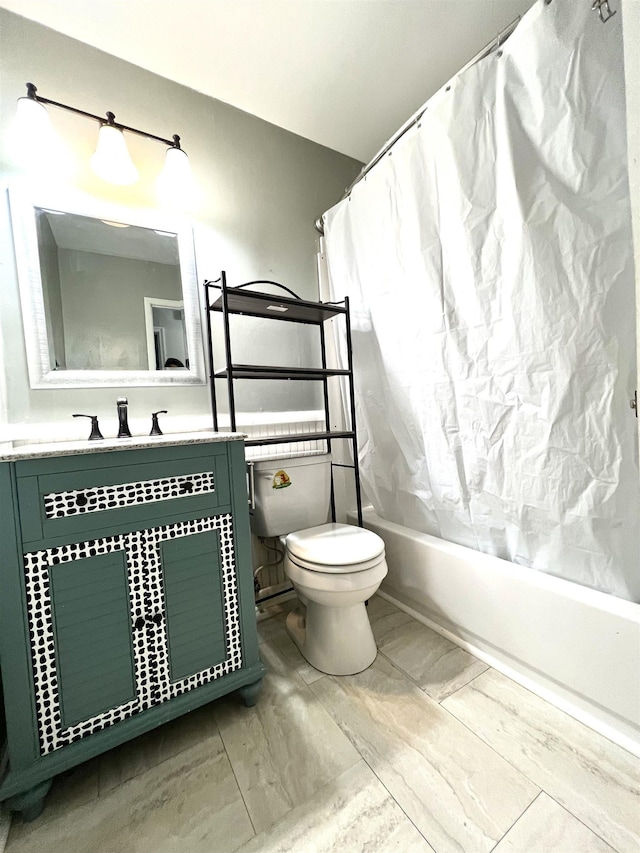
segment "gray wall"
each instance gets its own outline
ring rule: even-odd
[[[58,250],[65,340],[66,364],[67,369],[99,369],[100,365],[115,370],[148,370],[148,362],[144,302],[144,296],[180,301],[181,293],[178,266],[62,248]]]
[[[15,100],[24,94],[26,81],[34,82],[42,95],[100,115],[112,109],[118,121],[168,138],[179,132],[199,189],[199,201],[192,211],[199,281],[217,277],[221,268],[227,271],[229,284],[259,278],[279,280],[308,299],[317,298],[315,218],[337,201],[362,165],[356,161],[269,124],[250,115],[0,9],[0,179],[3,185],[20,174],[9,150],[9,129],[15,110]],[[38,433],[40,423],[55,423],[59,432],[70,426],[69,435],[75,435],[80,428],[69,416],[79,410],[103,415],[107,434],[115,425],[115,396],[126,390],[133,422],[154,409],[167,408],[173,416],[206,422],[210,404],[207,387],[148,389],[33,390],[29,389],[16,272],[6,196],[0,203],[0,337],[3,367],[0,385],[4,395],[0,411],[7,423],[3,431],[13,437]],[[49,108],[56,129],[71,148],[78,171],[73,180],[74,187],[113,203],[144,207],[156,205],[154,181],[163,164],[164,150],[159,143],[127,135],[128,147],[141,173],[141,182],[128,189],[102,184],[88,169],[88,160],[95,147],[96,128],[91,121]],[[253,359],[269,362],[270,354],[260,358],[267,343],[273,343],[272,355],[297,363],[311,350],[309,335],[291,325],[285,334],[263,328],[250,334]],[[285,387],[264,389],[260,397],[248,392],[240,395],[240,408],[257,411],[295,410],[318,405],[318,397],[307,388],[296,395],[285,383],[277,383]]]

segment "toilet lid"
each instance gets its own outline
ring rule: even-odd
[[[319,566],[319,570],[331,572],[332,566],[342,567],[374,560],[384,554],[384,542],[379,536],[371,531],[350,525],[331,523],[289,534],[286,540],[287,548],[291,556]]]

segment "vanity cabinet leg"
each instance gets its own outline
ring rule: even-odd
[[[44,806],[46,797],[52,784],[53,779],[47,779],[30,789],[14,796],[8,799],[6,803],[10,810],[20,812],[24,821],[29,822],[34,820],[42,813]]]
[[[253,683],[239,688],[238,692],[246,708],[247,707],[251,707],[256,704],[262,685],[262,678]]]

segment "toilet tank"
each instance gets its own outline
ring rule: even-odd
[[[277,536],[326,523],[330,514],[331,454],[260,461],[254,462],[254,496],[255,508],[250,513],[252,531],[259,536]]]

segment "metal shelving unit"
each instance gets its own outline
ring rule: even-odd
[[[290,380],[317,381],[322,383],[325,419],[325,430],[321,432],[258,437],[246,440],[247,447],[281,444],[314,440],[325,440],[330,453],[332,441],[347,440],[351,442],[354,463],[352,467],[354,472],[358,524],[362,527],[362,501],[360,484],[355,415],[355,407],[349,301],[348,297],[341,303],[310,302],[301,299],[294,292],[277,282],[262,280],[251,281],[232,288],[227,286],[224,270],[218,279],[204,282],[207,319],[208,368],[214,431],[219,431],[218,407],[215,383],[216,378],[226,380],[231,431],[237,430],[234,382],[239,379],[264,380]],[[240,315],[318,326],[322,368],[271,366],[234,363],[232,356],[230,315]],[[328,379],[336,376],[346,377],[348,381],[350,428],[345,430],[332,430],[329,407]],[[346,324],[346,336],[348,369],[328,367],[324,323],[334,317],[343,317]],[[212,329],[212,313],[222,314],[226,363],[226,368],[216,371],[214,366]],[[274,286],[286,292],[287,296],[274,295],[246,288],[261,285]],[[335,501],[332,487],[331,505],[332,517],[335,521]]]

